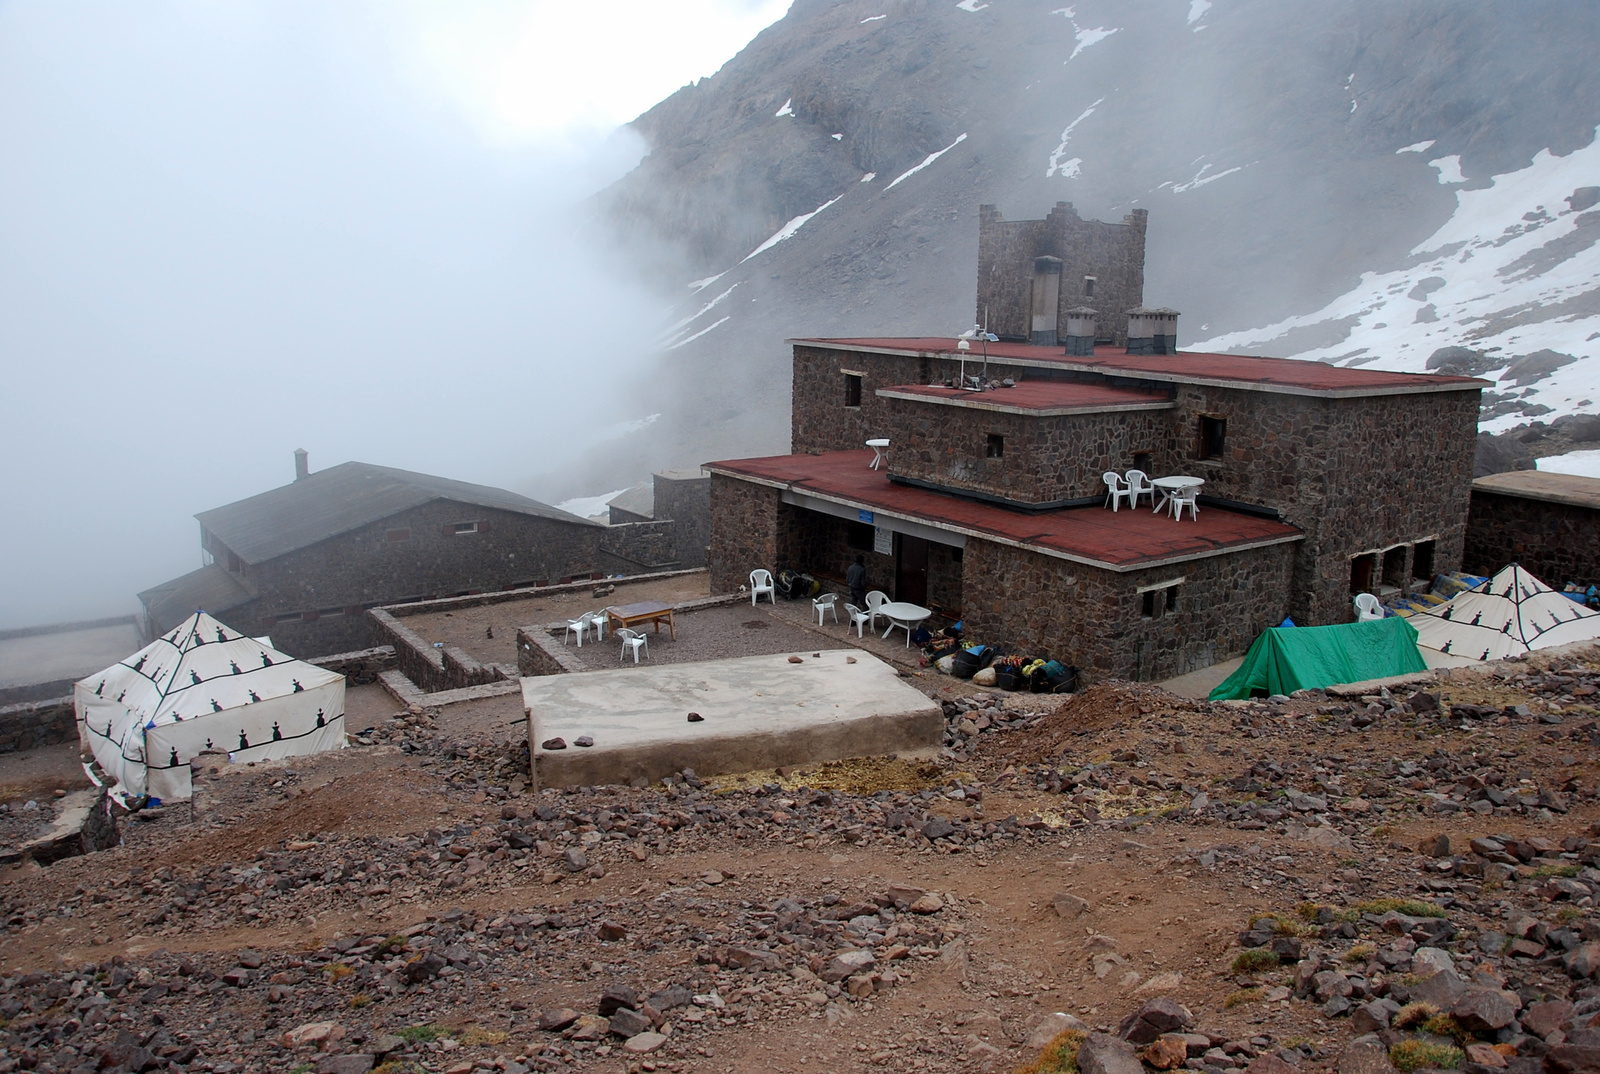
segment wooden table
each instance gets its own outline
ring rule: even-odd
[[[880,605],[877,610],[877,614],[887,617],[890,621],[890,625],[883,634],[884,639],[897,627],[904,629],[907,636],[906,647],[909,647],[909,641],[912,628],[922,623],[933,615],[930,609],[906,602],[891,602]]]
[[[1152,513],[1159,513],[1166,505],[1172,493],[1185,488],[1198,488],[1206,484],[1205,479],[1191,476],[1180,475],[1153,479],[1150,483],[1160,494],[1159,500],[1153,505]]]
[[[632,628],[635,624],[655,623],[655,633],[659,635],[660,625],[663,620],[667,622],[671,639],[675,641],[675,623],[673,606],[660,601],[643,601],[620,606],[605,608],[608,619],[613,631],[619,627]]]

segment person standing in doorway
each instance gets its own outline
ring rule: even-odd
[[[867,573],[862,555],[857,555],[853,564],[848,567],[846,573],[846,582],[850,592],[850,602],[859,608],[864,606],[867,582]]]

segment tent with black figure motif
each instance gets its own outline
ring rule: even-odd
[[[74,684],[74,703],[82,750],[112,785],[111,794],[126,805],[129,799],[177,800],[191,797],[191,760],[204,751],[227,752],[231,761],[252,761],[319,752],[344,747],[344,676],[293,658],[226,627],[201,611],[191,617],[126,660]]]
[[[1473,661],[1493,660],[1557,645],[1600,638],[1600,613],[1566,598],[1514,563],[1479,585],[1456,595],[1446,602],[1411,616],[1409,621],[1416,629],[1418,646]]]

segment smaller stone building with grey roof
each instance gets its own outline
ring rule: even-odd
[[[208,565],[139,594],[153,634],[161,634],[197,610],[204,610],[249,635],[271,635],[276,648],[302,659],[371,645],[367,609],[404,601],[509,589],[601,576],[599,544],[607,527],[507,490],[354,461],[311,474],[304,452],[297,452],[295,482],[197,515]]]

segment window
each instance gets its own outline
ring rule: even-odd
[[[1004,437],[999,434],[987,434],[985,457],[992,459],[1000,459],[1004,457]]]
[[[1087,275],[1083,279],[1083,293],[1085,297],[1092,297],[1095,291],[1095,287],[1097,280],[1095,276]]]
[[[411,533],[409,528],[397,528],[386,531],[385,538],[388,543],[395,543],[409,541]]]
[[[846,544],[849,549],[860,551],[872,551],[874,546],[874,528],[872,524],[857,522],[847,522]]]
[[[243,562],[234,552],[228,551],[228,571],[232,573],[240,573],[243,569]]]
[[[334,607],[318,609],[317,613],[319,617],[331,617],[345,615],[345,608],[341,606],[339,607]]]
[[[1148,451],[1135,451],[1132,456],[1133,460],[1133,468],[1137,469],[1147,474],[1151,473],[1153,462],[1153,454]]]
[[[301,612],[295,612],[293,613],[280,613],[273,617],[279,623],[285,622],[300,621],[304,618]]]
[[[1378,560],[1378,554],[1374,552],[1357,554],[1351,560],[1350,593],[1354,595],[1370,591],[1374,586]]]
[[[1144,618],[1160,618],[1177,612],[1177,601],[1180,581],[1140,589],[1141,613]]]
[[[448,528],[452,535],[460,535],[473,534],[479,532],[479,523],[476,521],[462,522],[450,524]]]
[[[1434,563],[1436,542],[1432,539],[1417,542],[1413,549],[1413,556],[1412,575],[1414,579],[1425,581],[1431,581],[1435,572]]]
[[[1198,458],[1203,459],[1221,459],[1224,455],[1224,445],[1226,429],[1226,418],[1212,416],[1200,416],[1199,421],[1199,439]]]
[[[862,384],[863,378],[859,375],[846,373],[844,377],[845,397],[844,405],[849,408],[857,408],[861,407],[862,391]]]
[[[1386,550],[1383,554],[1382,563],[1382,580],[1384,585],[1402,589],[1406,581],[1405,573],[1406,563],[1406,546],[1399,545]]]

